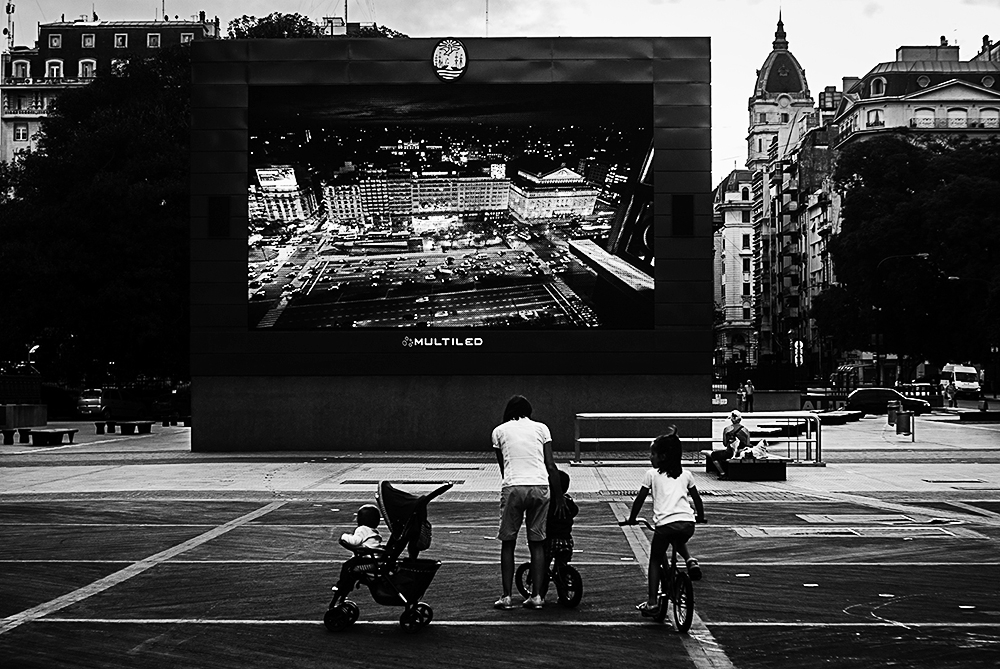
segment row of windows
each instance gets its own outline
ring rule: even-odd
[[[161,48],[161,33],[146,33],[146,48]],[[119,49],[123,49],[128,48],[128,33],[115,33],[113,39],[114,48]],[[96,47],[96,33],[83,33],[81,36],[81,47],[87,49]],[[48,47],[51,49],[60,49],[63,45],[63,35],[56,33],[48,34]],[[193,41],[194,37],[194,33],[180,33],[180,43],[183,44]]]
[[[887,94],[887,83],[885,79],[881,77],[877,77],[872,80],[870,84],[870,94],[874,97],[883,96]],[[996,82],[994,77],[990,75],[986,75],[981,80],[981,84],[987,88],[992,88]],[[930,85],[931,79],[926,75],[920,75],[917,79],[917,83],[921,88],[925,88]]]
[[[45,62],[44,78],[61,78],[66,76],[63,60],[59,59],[52,59]],[[78,63],[76,76],[80,78],[91,78],[97,75],[97,61],[93,59],[81,59]],[[31,77],[30,61],[14,61],[12,65],[12,78],[17,79],[27,79]],[[111,66],[116,67],[125,61],[113,60]]]

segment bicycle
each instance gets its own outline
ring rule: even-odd
[[[583,592],[582,578],[577,569],[566,563],[562,563],[553,557],[546,566],[545,575],[545,580],[539,593],[544,596],[548,589],[549,583],[555,583],[559,605],[569,608],[574,608],[580,603]],[[530,562],[520,564],[515,574],[515,584],[518,591],[523,597],[527,598],[531,596],[532,582]]]
[[[686,632],[690,629],[693,619],[695,604],[693,585],[692,580],[686,569],[682,570],[678,568],[676,547],[672,543],[669,557],[664,555],[664,561],[661,565],[661,580],[657,598],[657,603],[652,618],[655,622],[663,623],[670,612],[676,628],[679,632]],[[641,524],[651,531],[655,532],[655,528],[644,518],[636,518],[636,524]],[[618,525],[623,526],[630,524],[622,520]]]

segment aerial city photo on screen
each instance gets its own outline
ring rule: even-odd
[[[622,233],[631,218],[651,216],[652,101],[648,84],[537,84],[395,85],[355,84],[347,86],[258,86],[250,88],[248,277],[249,327],[255,330],[304,330],[357,328],[644,329],[652,325],[652,300],[623,301],[621,292],[652,295],[652,254],[629,252]]]

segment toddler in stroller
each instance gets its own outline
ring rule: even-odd
[[[359,615],[358,605],[347,597],[355,587],[367,586],[377,604],[389,606],[403,606],[404,610],[400,617],[400,624],[407,632],[417,632],[431,622],[434,612],[428,604],[418,601],[425,593],[442,562],[418,558],[419,552],[429,547],[431,539],[431,528],[426,511],[428,503],[452,487],[453,483],[446,483],[425,495],[415,495],[395,488],[388,482],[382,481],[376,494],[377,507],[391,534],[383,546],[374,548],[341,539],[341,544],[356,555],[345,564],[340,580],[333,589],[334,595],[324,619],[325,626],[331,631],[341,631],[355,622]],[[404,547],[408,552],[408,557],[400,559]],[[362,521],[359,509],[359,527]]]

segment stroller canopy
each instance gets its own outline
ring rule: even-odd
[[[423,495],[418,495],[395,488],[389,481],[381,481],[376,496],[376,500],[384,521],[390,531],[390,537],[385,546],[386,553],[397,558],[404,547],[409,545],[411,557],[416,557],[416,553],[427,548],[430,542],[430,525],[427,519],[427,506],[430,501],[450,489],[455,484],[447,482],[430,492]],[[420,541],[422,532],[425,532],[425,541]]]

